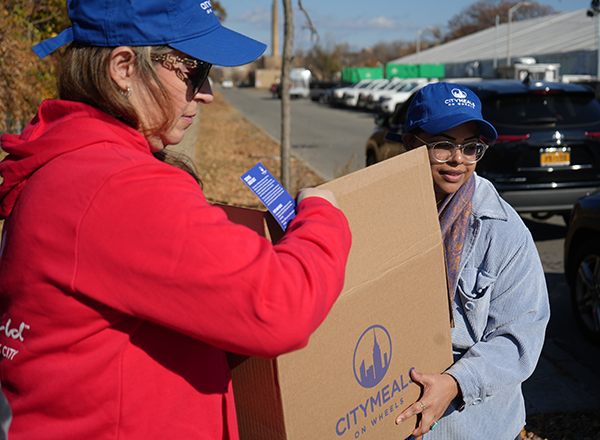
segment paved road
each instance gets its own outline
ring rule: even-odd
[[[332,108],[328,106],[323,106],[308,99],[292,100],[292,154],[303,160],[319,175],[327,181],[345,174],[344,170],[354,171],[364,166],[364,148],[367,137],[375,125],[372,113]],[[281,129],[281,100],[272,98],[270,92],[251,88],[229,89],[218,89],[226,101],[230,103],[248,119],[260,127],[279,144]]]
[[[547,281],[552,313],[540,362],[532,377],[523,384],[528,414],[568,411],[590,408],[600,408],[600,348],[587,343],[577,329],[571,309],[569,291],[564,274],[563,263],[563,249],[566,226],[561,217],[555,217],[541,221],[526,215],[522,217],[531,231],[542,260]],[[360,159],[361,168],[364,144],[374,126],[372,114],[364,112],[336,109],[320,105],[309,100],[301,100],[292,102],[292,142],[295,146],[293,154],[302,157],[327,180],[334,178],[333,169],[345,164],[353,154]],[[245,89],[221,90],[225,99],[249,119],[279,141],[280,101],[272,98],[268,92]]]

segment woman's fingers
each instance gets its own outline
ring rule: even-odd
[[[436,427],[438,421],[450,403],[457,394],[457,385],[454,379],[447,374],[421,374],[412,369],[411,377],[414,382],[420,384],[423,388],[423,392],[421,398],[416,402],[411,405],[396,418],[396,423],[399,424],[413,416],[417,416],[417,425],[415,429],[412,433],[412,436],[419,436],[428,432]]]

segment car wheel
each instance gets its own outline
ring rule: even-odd
[[[593,343],[600,346],[600,239],[594,239],[583,243],[581,247],[575,255],[574,266],[576,270],[571,288],[571,297],[573,309],[577,323],[585,337]]]

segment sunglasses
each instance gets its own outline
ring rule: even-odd
[[[212,64],[191,58],[183,58],[170,54],[165,54],[161,55],[151,55],[150,57],[152,61],[160,62],[164,68],[175,71],[178,78],[184,82],[189,82],[192,87],[192,96],[195,96],[200,90],[207,78],[212,67]],[[174,66],[178,63],[182,64],[191,69],[195,69],[195,73],[185,73]]]

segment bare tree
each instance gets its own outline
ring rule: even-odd
[[[291,187],[291,169],[290,165],[291,155],[291,100],[289,92],[290,84],[290,73],[292,68],[293,58],[293,36],[294,32],[293,15],[293,10],[291,0],[283,0],[284,8],[284,44],[281,83],[281,178],[283,187],[289,190]],[[318,38],[318,34],[302,4],[301,0],[298,0],[300,10],[305,14],[308,23],[305,27],[311,30],[311,35]]]
[[[290,164],[291,154],[291,99],[289,92],[290,86],[290,74],[292,66],[293,34],[294,30],[291,0],[283,0],[284,10],[284,44],[281,83],[281,171],[282,186],[288,190],[291,188]]]
[[[463,36],[471,34],[483,29],[494,26],[496,14],[500,17],[501,21],[507,21],[508,13],[509,9],[518,3],[518,1],[512,0],[480,0],[463,9],[457,14],[451,18],[448,24],[449,31],[444,40],[447,41],[459,38]],[[516,11],[513,20],[515,21],[534,18],[549,15],[557,12],[550,6],[545,6],[533,0],[530,5],[523,5]]]

